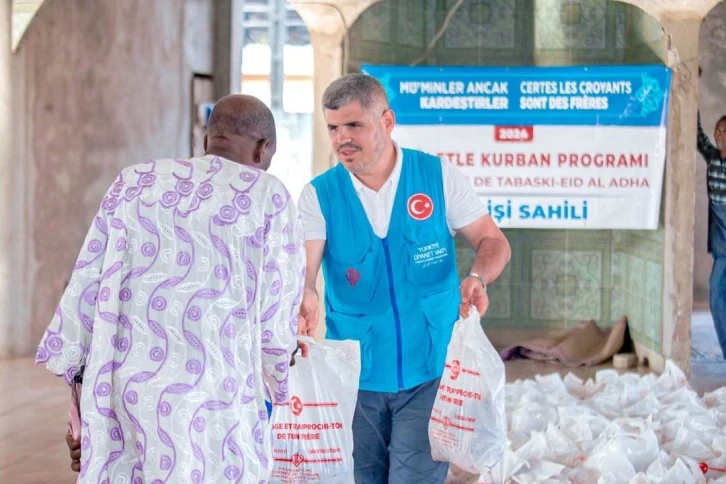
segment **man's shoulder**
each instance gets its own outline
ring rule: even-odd
[[[156,171],[156,164],[163,160],[157,160],[149,159],[144,161],[135,163],[127,166],[121,169],[119,175],[124,177],[125,181],[130,181],[128,176],[132,174],[145,173],[152,173]]]
[[[322,173],[317,175],[312,179],[310,183],[313,187],[317,184],[336,178],[340,174],[338,172],[345,169],[340,163],[336,163],[336,165],[332,166]]]
[[[125,167],[120,171],[119,176],[125,184],[134,184],[142,175],[154,175],[154,177],[162,176],[167,173],[173,173],[175,163],[184,163],[191,166],[191,159],[173,159],[149,159]]]
[[[401,151],[403,163],[407,165],[413,164],[416,165],[416,171],[422,171],[432,176],[442,173],[447,168],[442,165],[444,164],[443,159],[438,156],[417,149],[403,148],[402,146]]]
[[[239,191],[247,191],[259,194],[273,192],[285,196],[289,195],[287,189],[281,180],[275,176],[257,168],[230,161],[223,158],[206,156],[187,158],[172,158],[149,160],[125,167],[120,173],[117,180],[128,186],[143,185],[147,182],[164,184],[181,180],[188,180],[191,184],[196,185],[208,182],[216,187],[215,191],[230,188]],[[147,176],[147,180],[143,180],[143,176]]]
[[[258,188],[268,191],[287,194],[288,192],[287,188],[281,180],[274,175],[261,170],[257,170],[253,168],[243,167],[247,169],[242,171],[260,176],[256,184],[260,186]]]
[[[441,158],[435,155],[421,150],[403,147],[401,147],[403,159],[410,161],[425,163],[439,162]]]

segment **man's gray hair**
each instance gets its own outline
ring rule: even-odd
[[[385,90],[383,86],[378,80],[371,76],[364,74],[355,73],[346,75],[336,80],[327,87],[323,95],[322,103],[324,109],[336,110],[345,105],[355,101],[359,102],[364,109],[369,110],[380,102],[386,109],[388,106],[388,98]]]

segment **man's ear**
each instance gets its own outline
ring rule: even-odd
[[[259,165],[263,164],[265,150],[270,146],[270,140],[264,138],[258,140],[255,145],[253,152],[253,162],[255,165]]]
[[[395,113],[390,109],[386,109],[382,116],[383,127],[387,134],[391,134],[395,126]]]

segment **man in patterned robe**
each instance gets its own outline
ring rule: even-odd
[[[293,200],[281,182],[265,172],[275,151],[275,129],[273,115],[259,100],[246,96],[227,96],[216,105],[210,117],[203,158],[153,160],[124,169],[107,192],[91,226],[65,292],[38,349],[37,361],[70,383],[84,367],[81,401],[81,450],[79,482],[175,483],[228,482],[257,483],[267,479],[273,465],[265,397],[282,404],[287,400],[288,363],[297,345],[298,316],[305,268],[304,235]]]

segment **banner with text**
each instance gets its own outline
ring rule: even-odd
[[[671,71],[663,66],[644,65],[640,66],[594,67],[511,68],[365,66],[361,71],[379,79],[385,87],[397,122],[393,136],[400,145],[435,154],[454,164],[466,174],[500,227],[519,228],[656,229],[658,224],[665,156],[667,110]]]

